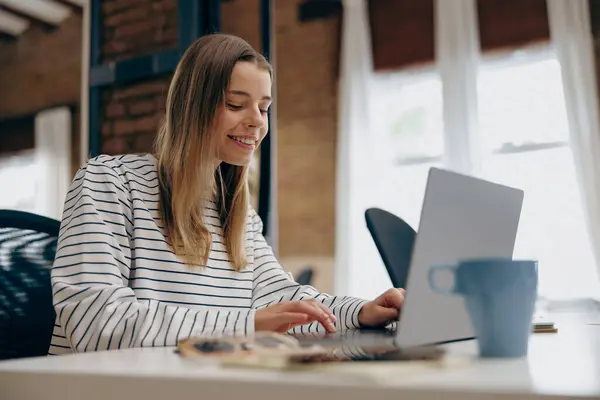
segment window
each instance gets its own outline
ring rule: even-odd
[[[539,294],[544,297],[576,298],[582,293],[590,293],[593,288],[586,272],[592,272],[594,261],[586,229],[577,177],[569,144],[569,131],[563,92],[560,66],[552,51],[545,49],[528,52],[519,51],[496,60],[483,60],[478,80],[479,122],[484,141],[482,168],[484,178],[525,190],[525,196],[514,256],[518,258],[534,258],[539,260]],[[577,264],[577,269],[568,267]]]
[[[442,107],[442,92],[441,81],[437,73],[427,70],[415,70],[396,73],[381,74],[377,76],[377,89],[376,120],[382,124],[380,129],[387,133],[383,135],[382,153],[387,155],[388,168],[384,168],[386,185],[382,188],[381,202],[379,206],[401,217],[414,228],[418,227],[421,206],[425,190],[425,184],[429,169],[434,166],[442,166],[442,158],[444,154],[444,145]]]
[[[38,165],[37,167],[34,151],[30,150],[11,154],[0,157],[0,187],[5,188],[10,188],[10,190],[3,190],[0,199],[0,209],[11,209],[32,212],[38,212],[38,205],[39,191],[37,183]]]
[[[568,139],[569,133],[563,94],[560,66],[552,52],[546,48],[484,58],[479,68],[478,85],[479,131],[482,141],[482,174],[485,179],[523,189],[525,197],[514,256],[518,258],[534,258],[539,260],[540,275],[539,292],[541,296],[551,298],[558,293],[560,298],[575,298],[594,289],[595,283],[586,278],[595,266],[587,234],[575,170]],[[385,179],[388,183],[378,205],[401,217],[414,227],[418,225],[428,170],[433,166],[443,166],[444,145],[441,83],[438,75],[431,71],[411,72],[402,71],[378,76],[379,86],[376,98],[377,117],[386,133],[383,148],[388,148],[389,175]],[[568,276],[564,274],[572,264],[578,264]]]
[[[0,192],[0,208],[13,209],[35,213],[60,220],[65,199],[73,175],[71,169],[71,131],[72,121],[71,112],[67,106],[44,110],[29,119],[24,123],[25,129],[14,124],[5,130],[10,134],[33,136],[31,142],[18,142],[20,147],[0,155],[0,187],[12,189]]]

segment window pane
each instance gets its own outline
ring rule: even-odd
[[[398,73],[390,77],[382,78],[380,89],[378,93],[378,103],[376,109],[377,120],[385,121],[384,128],[388,133],[387,138],[387,145],[394,149],[394,159],[402,161],[442,156],[444,149],[442,111],[442,93],[441,83],[438,75],[433,73],[413,74]]]
[[[523,53],[519,58],[507,58],[500,62],[489,62],[482,67],[478,80],[480,124],[485,144],[482,170],[484,178],[524,190],[525,194],[515,251],[515,258],[531,258],[539,260],[539,295],[550,298],[572,298],[589,296],[594,290],[598,290],[594,261],[588,236],[572,154],[568,142],[569,133],[563,94],[560,66],[552,54],[548,52],[544,55]]]
[[[0,197],[0,209],[11,209],[32,212],[37,212],[37,200],[39,193],[37,193],[38,169],[33,151],[25,151],[0,158],[0,187],[5,188],[10,188],[10,190],[2,190]]]
[[[556,59],[549,57],[525,63],[519,62],[507,65],[507,61],[501,62],[490,62],[480,69],[478,85],[480,129],[487,143],[488,152],[514,146],[559,142],[566,142],[568,138],[568,126],[563,94],[560,66]]]
[[[558,148],[520,153],[493,155],[487,158],[484,169],[485,176],[494,181],[523,189],[525,193],[523,207],[515,249],[515,258],[533,258],[539,260],[539,280],[540,295],[552,297],[577,297],[591,292],[596,286],[594,281],[586,278],[594,275],[594,262],[587,233],[571,152],[568,146]]]
[[[418,229],[419,220],[428,172],[432,166],[440,167],[444,148],[442,121],[442,100],[441,85],[438,74],[427,71],[411,72],[404,71],[397,73],[379,74],[376,83],[373,129],[377,132],[378,159],[372,161],[378,164],[377,182],[372,187],[375,192],[369,207],[379,207],[392,213],[403,219],[415,229]],[[353,293],[369,299],[389,288],[390,280],[374,244],[369,237],[368,242],[361,246],[361,254],[363,262],[371,266],[370,273],[353,288]]]
[[[403,219],[416,230],[418,228],[428,173],[431,167],[442,167],[442,162],[420,164],[399,166],[391,170],[391,176],[389,176],[385,185],[381,185],[382,194],[379,196],[381,207],[395,214]]]

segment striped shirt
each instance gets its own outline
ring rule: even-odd
[[[212,247],[206,268],[185,266],[166,242],[159,209],[159,190],[156,159],[150,155],[129,155],[117,157],[103,155],[92,159],[77,172],[66,198],[56,255],[51,274],[54,307],[57,315],[49,354],[58,354],[144,346],[173,346],[180,339],[191,335],[204,336],[248,335],[254,333],[254,311],[280,302],[315,298],[329,307],[337,318],[337,329],[344,330],[359,327],[358,314],[365,301],[352,297],[332,296],[320,293],[314,287],[298,285],[278,263],[262,234],[262,222],[252,208],[249,213],[245,233],[245,242],[248,265],[242,270],[236,271],[230,261],[224,244],[223,231],[214,202],[205,208],[205,223],[212,234]],[[324,327],[314,322],[293,329],[291,333],[324,332]]]

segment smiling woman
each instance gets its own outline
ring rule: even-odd
[[[225,140],[218,149],[217,157],[228,164],[239,165],[246,165],[251,161],[252,153],[260,143],[266,135],[268,128],[268,120],[267,115],[269,106],[271,102],[271,70],[254,63],[242,62],[236,64],[233,69],[229,88],[226,93],[226,107],[222,107],[217,114],[216,125],[216,130],[224,133],[229,140]]]
[[[249,204],[248,169],[255,150],[268,132],[267,113],[271,100],[272,70],[266,60],[244,41],[234,36],[216,34],[202,37],[192,44],[179,62],[168,92],[165,117],[157,138],[155,155],[99,156],[90,160],[77,174],[67,195],[52,276],[53,299],[57,316],[49,354],[56,354],[126,347],[175,345],[180,339],[191,336],[228,336],[251,335],[255,331],[298,332],[343,330],[367,326],[380,326],[397,316],[403,301],[403,291],[391,289],[371,303],[357,298],[322,294],[312,287],[299,285],[281,268],[262,234],[262,221]]]

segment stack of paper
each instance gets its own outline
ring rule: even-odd
[[[541,314],[534,315],[533,324],[533,333],[554,333],[558,332],[554,322]]]

